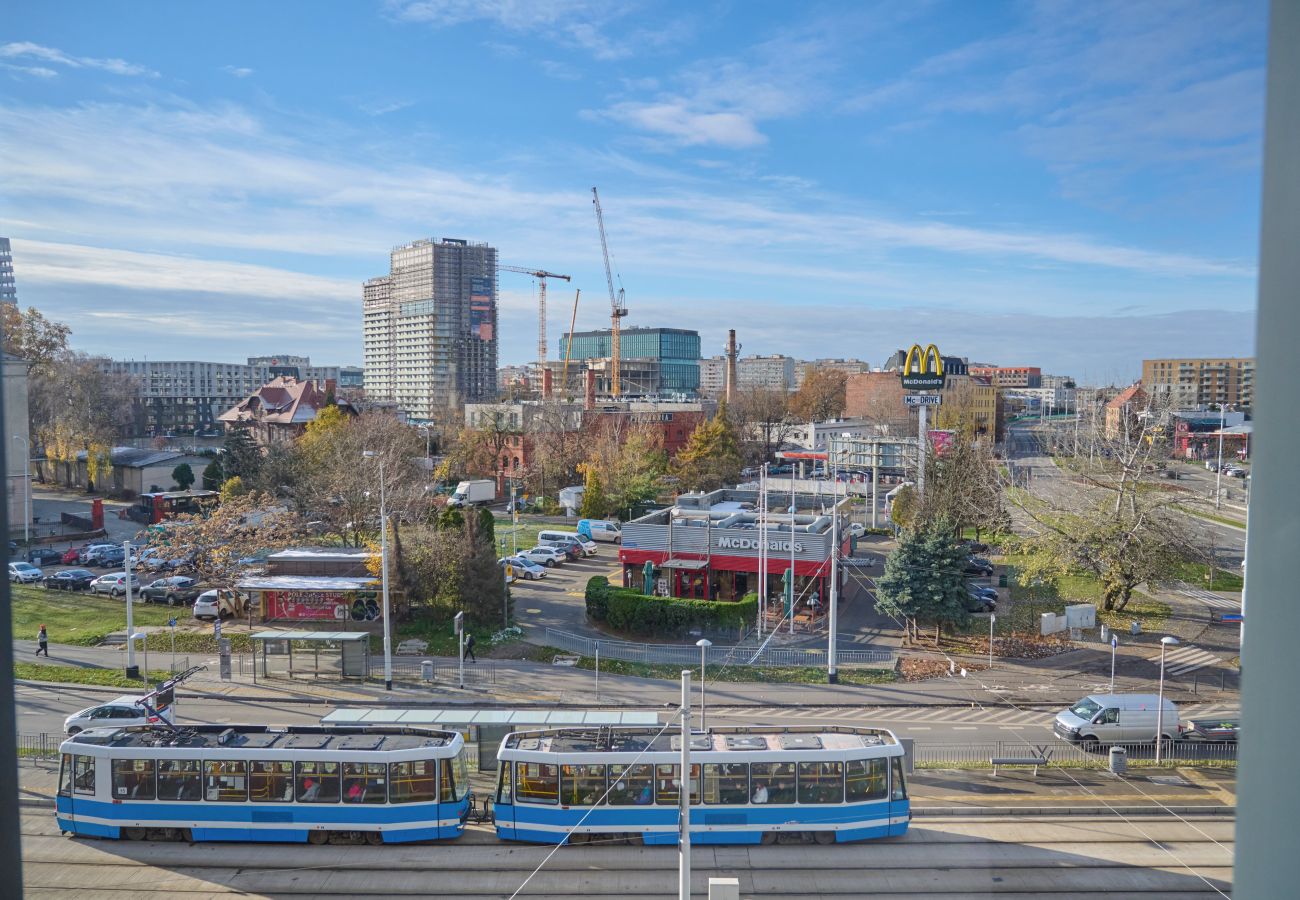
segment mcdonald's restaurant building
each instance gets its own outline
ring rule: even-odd
[[[685,598],[733,600],[759,590],[761,554],[757,490],[722,489],[705,494],[682,494],[672,508],[658,510],[624,524],[619,554],[624,586],[637,590],[644,589],[647,562],[651,565],[652,593]],[[766,534],[767,552],[767,596],[780,599],[783,589],[782,579],[793,564],[796,600],[805,604],[815,590],[823,610],[829,597],[832,540],[831,515],[833,500],[829,487],[825,495],[795,494],[794,522],[791,530],[790,493],[770,488]],[[847,521],[842,511],[838,535],[843,557],[850,553],[850,539],[843,533]]]

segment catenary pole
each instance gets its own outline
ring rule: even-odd
[[[681,741],[679,793],[679,900],[690,900],[691,860],[691,848],[689,824],[690,806],[690,742],[691,738],[690,717],[690,689],[691,675],[690,670],[681,670]]]

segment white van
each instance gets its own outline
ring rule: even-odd
[[[1153,694],[1117,694],[1113,695],[1089,695],[1056,716],[1054,731],[1057,736],[1069,741],[1097,744],[1155,742],[1160,697]],[[1165,697],[1161,730],[1166,739],[1174,739],[1178,734],[1179,717],[1176,705]]]
[[[589,537],[593,540],[599,542],[613,542],[617,543],[621,541],[621,529],[617,523],[604,520],[597,520],[583,519],[578,522],[577,528],[580,535]]]
[[[582,537],[575,532],[552,530],[543,530],[538,533],[538,543],[543,545],[554,544],[577,544],[581,549],[583,556],[587,557],[597,555],[597,546],[594,541]]]

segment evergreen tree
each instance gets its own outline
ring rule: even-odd
[[[505,608],[507,597],[503,571],[497,560],[494,533],[494,521],[491,511],[483,508],[477,516],[466,517],[464,534],[467,547],[461,591],[461,606],[471,624],[482,626],[505,626],[503,619],[509,617],[510,611]]]
[[[596,519],[604,518],[608,513],[608,503],[603,488],[601,480],[595,466],[588,464],[583,464],[579,467],[585,475],[583,497],[579,512],[583,518]]]
[[[260,449],[246,428],[236,426],[232,426],[228,432],[223,445],[223,469],[227,478],[238,476],[247,482],[256,476],[262,457]]]
[[[202,475],[202,483],[203,489],[215,491],[220,489],[226,480],[226,476],[220,455],[213,459],[204,469]]]
[[[191,467],[188,463],[181,463],[174,468],[171,474],[174,483],[183,491],[188,490],[195,483],[195,476]]]
[[[676,470],[683,487],[688,490],[711,491],[736,482],[742,467],[742,459],[734,432],[727,415],[726,404],[722,403],[714,417],[698,426],[692,433],[685,448],[678,453]]]
[[[915,623],[922,622],[936,626],[936,645],[943,626],[963,626],[969,621],[967,580],[964,572],[966,552],[952,540],[953,526],[946,519],[920,525],[917,529],[904,532],[897,549],[887,558],[884,573],[877,583],[875,608],[878,612]]]

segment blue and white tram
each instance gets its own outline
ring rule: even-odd
[[[311,726],[197,725],[172,728],[144,725],[85,730],[63,742],[56,815],[61,831],[79,835],[125,839],[170,838],[198,841],[275,841],[320,843],[345,839],[376,844],[459,837],[470,806],[468,774],[462,736],[454,732],[394,726],[331,727]]]
[[[751,727],[716,728],[691,736],[690,831],[693,844],[773,844],[783,835],[796,834],[825,844],[904,834],[911,816],[903,771],[903,747],[889,730],[845,727]],[[515,732],[505,737],[498,755],[501,764],[495,803],[496,834],[503,839],[549,843],[624,839],[649,844],[675,844],[678,840],[681,733],[642,727],[585,728]]]

